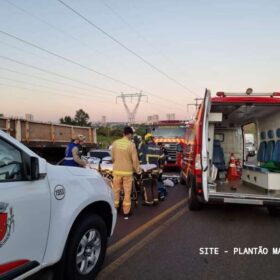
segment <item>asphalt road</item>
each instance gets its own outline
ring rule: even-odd
[[[265,208],[235,205],[207,205],[202,211],[192,212],[188,210],[186,201],[182,201],[186,196],[186,190],[184,186],[178,185],[170,191],[167,200],[161,204],[158,209],[149,209],[149,215],[138,208],[134,216],[128,221],[123,221],[120,216],[114,238],[110,244],[106,260],[98,279],[142,279],[211,279],[215,280],[224,279],[255,279],[280,279],[280,255],[273,255],[272,248],[280,248],[280,216],[271,218]],[[244,255],[246,248],[255,248],[260,246],[269,250],[267,256],[259,253],[266,253],[258,250],[254,255]],[[167,210],[174,204],[176,208],[171,213]],[[200,247],[205,254],[207,249],[209,254],[200,255]],[[157,219],[159,214],[164,215],[162,219]],[[210,252],[210,248],[217,248]]]
[[[105,262],[96,280],[117,279],[125,280],[174,279],[199,279],[254,280],[263,279],[276,280],[280,279],[280,255],[272,255],[272,248],[280,248],[280,217],[271,217],[265,208],[248,206],[232,205],[206,205],[203,210],[196,212],[189,211],[187,205],[187,192],[186,187],[178,184],[173,188],[168,190],[168,197],[156,207],[147,207],[139,205],[138,208],[133,208],[134,214],[129,220],[125,220],[119,215],[114,235],[109,242]],[[255,248],[261,246],[268,249],[268,255],[261,255],[259,250],[256,255],[244,255],[246,248]],[[35,280],[52,280],[52,271],[48,271]],[[206,253],[207,249],[209,254],[200,254],[201,252]],[[234,249],[239,251],[234,253]]]

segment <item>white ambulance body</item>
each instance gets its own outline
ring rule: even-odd
[[[189,206],[191,210],[200,209],[204,203],[210,202],[244,204],[266,206],[271,214],[278,213],[277,209],[280,205],[280,97],[280,93],[253,93],[251,88],[245,93],[232,93],[218,92],[216,97],[211,97],[210,91],[206,90],[205,97],[197,112],[196,121],[187,128],[181,176],[189,187]],[[248,125],[254,125],[256,136],[255,142],[257,153],[249,157],[245,153],[246,142],[244,128]]]

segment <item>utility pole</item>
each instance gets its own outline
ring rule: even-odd
[[[187,110],[189,113],[189,106],[195,106],[196,108],[197,109],[199,105],[198,101],[200,101],[204,99],[202,98],[195,98],[194,101],[195,99],[195,103],[191,103],[187,104]]]
[[[142,92],[138,93],[132,94],[127,94],[121,93],[121,95],[116,97],[116,103],[120,97],[121,98],[126,111],[128,116],[128,123],[133,124],[135,121],[135,117],[141,101],[142,97],[147,97],[147,103],[148,101],[148,96],[143,94]],[[137,100],[133,110],[130,109],[126,101],[128,99],[130,99],[132,104],[132,100],[136,98]]]

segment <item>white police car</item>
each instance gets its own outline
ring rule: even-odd
[[[0,130],[0,279],[22,279],[33,274],[46,267],[53,266],[58,279],[66,279],[70,280],[79,279],[94,279],[104,260],[108,237],[113,233],[116,221],[116,213],[113,201],[113,193],[99,174],[94,171],[77,167],[55,166],[49,164],[22,144],[4,132]]]

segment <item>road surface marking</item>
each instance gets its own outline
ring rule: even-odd
[[[143,232],[150,227],[156,223],[181,206],[186,203],[187,203],[187,198],[185,198],[173,206],[169,208],[154,218],[138,228],[129,234],[125,237],[109,247],[106,254],[108,256],[112,254],[118,250],[132,240]]]
[[[127,251],[113,262],[107,266],[100,272],[98,276],[98,280],[107,279],[109,279],[109,276],[119,267],[123,264],[134,255],[138,252],[146,245],[150,242],[156,237],[164,230],[167,228],[174,222],[187,212],[187,208],[183,208],[173,216],[166,221],[161,224],[160,226],[145,237],[133,246]]]

